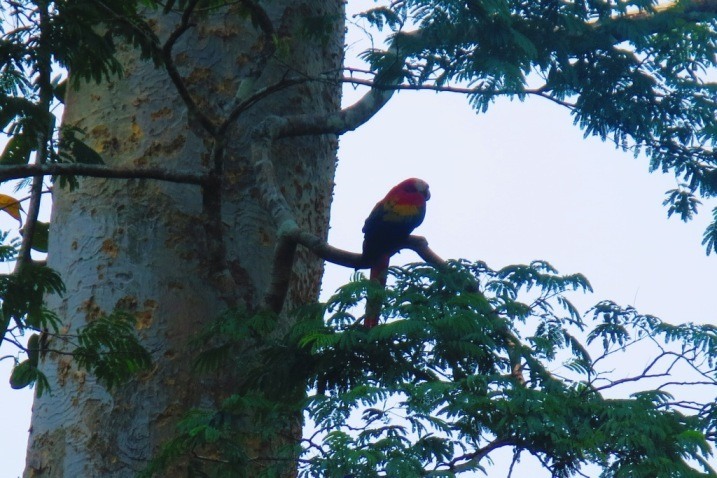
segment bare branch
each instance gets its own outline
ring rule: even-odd
[[[273,164],[270,157],[270,149],[277,134],[285,124],[287,119],[275,116],[271,116],[265,120],[251,133],[251,153],[254,170],[258,177],[257,186],[259,190],[259,197],[265,208],[269,213],[278,227],[280,236],[286,231],[299,228],[289,205],[279,188]]]
[[[385,89],[373,88],[362,97],[362,98],[352,105],[338,112],[326,114],[308,114],[285,117],[270,117],[257,126],[255,134],[262,136],[271,141],[282,138],[310,135],[330,134],[339,135],[356,129],[368,121],[387,103],[394,93],[395,89]]]
[[[299,227],[289,206],[277,183],[274,167],[269,155],[269,151],[274,137],[274,121],[278,121],[279,117],[270,117],[262,123],[263,127],[255,129],[252,135],[251,150],[254,169],[258,177],[256,184],[259,191],[259,197],[264,206],[276,223],[278,230],[278,238],[272,265],[271,284],[264,300],[265,305],[271,310],[277,313],[281,311],[288,289],[291,270],[293,266],[296,245],[296,241],[291,239],[291,235],[296,233]]]
[[[352,105],[335,114],[327,116],[323,120],[312,125],[309,123],[303,125],[306,129],[306,134],[310,134],[314,129],[314,134],[327,133],[333,133],[339,135],[356,129],[368,121],[379,111],[384,107],[393,95],[393,91],[389,90],[372,89],[358,101]],[[296,132],[300,132],[301,128],[294,126]],[[286,134],[286,136],[290,136],[294,134]]]
[[[441,476],[445,475],[446,470],[455,473],[461,473],[475,469],[481,459],[485,458],[489,453],[497,449],[507,446],[514,446],[513,440],[505,438],[499,438],[489,443],[484,447],[478,449],[471,453],[456,457],[449,462],[439,464],[438,467],[446,467],[445,469],[432,471],[425,474],[425,476]]]
[[[505,89],[499,90],[487,89],[483,87],[477,87],[471,88],[452,86],[439,85],[426,83],[418,84],[378,84],[372,79],[349,77],[342,77],[341,82],[355,85],[368,86],[376,89],[385,91],[392,90],[429,91],[455,93],[465,95],[475,95],[480,94],[503,95],[532,94],[538,94],[544,91],[541,88],[529,89]]]
[[[222,188],[224,149],[224,137],[213,138],[210,156],[210,161],[212,165],[212,169],[202,187],[203,224],[206,237],[211,238],[207,247],[207,255],[209,259],[208,275],[214,283],[222,298],[231,309],[237,306],[237,285],[229,269],[226,254],[226,247],[222,217]]]
[[[277,313],[281,311],[288,289],[296,246],[300,244],[327,262],[356,269],[369,268],[372,264],[365,260],[362,254],[346,251],[332,246],[316,235],[302,231],[293,222],[279,237],[274,256],[271,285],[264,303],[273,311]],[[425,261],[437,267],[442,267],[446,263],[429,247],[426,238],[419,236],[410,236],[400,249],[409,249],[414,251]]]
[[[191,0],[184,10],[179,24],[169,37],[161,48],[162,58],[167,73],[187,108],[190,118],[195,118],[204,129],[214,137],[218,126],[199,108],[199,107],[189,91],[184,81],[177,68],[172,54],[172,50],[176,42],[191,26],[190,20],[193,12],[199,0]]]
[[[72,175],[92,177],[124,179],[153,179],[171,182],[202,185],[207,181],[207,173],[159,168],[135,168],[113,167],[102,165],[75,163],[46,163],[44,164],[35,164],[0,166],[0,181],[24,178],[35,176],[68,176]]]
[[[171,55],[171,52],[174,46],[181,36],[192,26],[190,22],[191,21],[191,17],[199,1],[200,0],[190,0],[182,13],[180,22],[176,29],[173,31],[165,42],[162,48],[166,53]]]
[[[339,111],[326,114],[310,114],[298,115],[277,119],[268,118],[265,123],[258,126],[259,131],[264,129],[263,134],[272,140],[282,138],[308,135],[331,134],[340,135],[358,128],[369,120],[386,105],[396,90],[392,85],[399,85],[404,77],[402,69],[406,56],[401,51],[400,44],[404,39],[420,35],[420,32],[402,32],[393,36],[393,42],[389,50],[393,57],[392,63],[378,73],[371,84],[372,88],[354,104]]]
[[[52,67],[52,57],[51,48],[47,43],[50,39],[50,19],[49,4],[45,2],[38,5],[40,16],[40,25],[39,46],[37,50],[37,60],[39,95],[39,102],[38,106],[40,110],[47,113],[47,123],[42,125],[37,136],[37,149],[35,161],[40,167],[45,164],[50,153],[52,135],[55,124],[55,118],[51,111],[53,96],[53,89],[51,81]],[[30,201],[26,215],[26,219],[22,235],[22,240],[14,270],[14,274],[20,274],[25,264],[31,261],[31,254],[32,242],[36,228],[41,202],[44,177],[40,175],[34,175],[30,190]]]
[[[685,358],[682,355],[672,352],[665,351],[656,356],[643,370],[639,375],[624,378],[612,381],[605,385],[597,387],[593,387],[595,391],[601,391],[626,383],[640,381],[646,379],[652,378],[667,377],[671,375],[671,370],[677,361]],[[651,370],[664,358],[669,356],[675,357],[673,361],[665,371],[658,373],[650,373]]]
[[[717,386],[717,382],[713,381],[680,381],[682,382],[674,381],[669,381],[671,382],[666,382],[657,387],[656,390],[661,390],[668,387],[673,386],[697,386],[701,385],[708,386]]]
[[[233,122],[246,110],[261,100],[276,92],[301,83],[307,82],[307,79],[284,79],[274,84],[255,91],[248,96],[244,97],[246,95],[238,96],[236,101],[226,118],[221,123],[217,129],[217,135],[224,135]]]

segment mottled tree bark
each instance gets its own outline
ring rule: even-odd
[[[230,393],[240,371],[224,373],[221,377],[198,376],[190,371],[193,353],[186,344],[191,337],[232,305],[258,307],[270,284],[277,225],[257,199],[255,171],[251,163],[249,132],[269,115],[324,114],[339,110],[340,82],[303,82],[269,95],[242,113],[227,131],[221,186],[221,228],[207,227],[206,193],[200,186],[147,179],[83,178],[77,190],[55,188],[48,265],[60,273],[68,289],[63,298],[51,298],[50,307],[59,313],[67,330],[73,331],[91,319],[119,308],[136,312],[138,332],[155,359],[155,369],[111,393],[73,365],[71,357],[49,353],[42,365],[53,391],[35,400],[25,477],[130,477],[143,468],[161,443],[172,435],[178,419],[191,407],[216,404]],[[338,0],[282,1],[267,2],[266,12],[282,45],[257,76],[267,36],[232,10],[193,19],[197,23],[180,38],[172,52],[178,69],[201,111],[212,119],[225,117],[241,85],[257,91],[289,76],[339,74],[343,45],[343,2]],[[64,122],[85,128],[89,142],[112,167],[160,167],[188,171],[210,171],[211,137],[189,113],[164,69],[139,59],[136,50],[123,49],[124,77],[101,84],[82,84],[78,91],[69,91]],[[270,150],[278,182],[301,229],[326,238],[337,149],[336,135],[311,135],[277,140]],[[305,249],[298,249],[286,306],[317,299],[323,262]],[[178,21],[178,15],[167,15],[154,24],[158,38],[167,38]],[[306,30],[307,18],[328,21],[328,29],[317,36]],[[215,255],[219,240],[224,242],[225,254]]]

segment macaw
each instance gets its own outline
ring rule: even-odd
[[[426,208],[426,201],[430,199],[429,185],[424,181],[416,178],[410,178],[393,187],[383,199],[377,203],[366,220],[362,230],[364,234],[363,251],[363,257],[366,262],[371,265],[370,274],[370,279],[379,282],[383,287],[386,283],[386,273],[389,265],[390,257],[399,251],[412,231],[421,224],[425,216]],[[364,323],[365,328],[371,328],[378,324],[378,319],[380,312],[380,303],[368,298]]]

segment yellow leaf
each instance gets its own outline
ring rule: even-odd
[[[0,209],[8,214],[17,220],[22,223],[20,212],[22,209],[20,203],[14,198],[10,196],[4,194],[0,194]]]

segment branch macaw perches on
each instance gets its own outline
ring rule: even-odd
[[[299,243],[326,261],[339,265],[356,269],[368,268],[373,264],[361,254],[347,251],[332,246],[318,236],[301,230],[292,216],[284,198],[276,188],[276,184],[271,163],[267,160],[258,164],[266,183],[264,183],[264,193],[271,193],[272,188],[274,194],[270,194],[271,199],[265,205],[270,208],[275,218],[281,217],[283,227],[279,229],[272,270],[271,283],[264,300],[264,306],[276,313],[281,313],[289,287],[294,255]],[[509,358],[511,366],[511,376],[521,385],[525,384],[522,361],[523,354],[520,340],[507,326],[497,331],[505,337],[509,346]],[[446,261],[430,248],[425,237],[414,235],[410,235],[400,249],[412,249],[426,262],[439,268],[446,266]],[[468,286],[467,292],[479,292],[477,283]]]
[[[270,149],[275,141],[282,138],[305,135],[328,134],[339,135],[355,129],[375,115],[387,102],[393,94],[392,90],[372,89],[353,105],[338,112],[321,115],[299,115],[287,117],[271,116],[256,126],[252,134],[252,143],[251,155],[261,202],[272,217],[277,227],[278,242],[275,251],[272,269],[272,281],[264,302],[268,308],[278,313],[282,310],[288,287],[288,283],[297,244],[302,244],[324,259],[339,264],[357,268],[369,266],[363,263],[361,255],[333,248],[320,238],[300,229],[288,204],[278,185],[273,164],[270,157]]]

